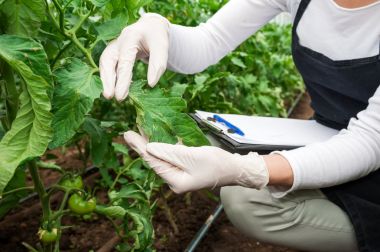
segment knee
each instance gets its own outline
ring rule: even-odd
[[[268,241],[271,234],[272,224],[276,223],[275,219],[279,209],[273,203],[271,195],[266,189],[260,190],[251,189],[235,186],[231,186],[229,187],[225,187],[221,189],[221,199],[225,212],[232,224],[236,227],[243,233],[260,241],[264,242]]]

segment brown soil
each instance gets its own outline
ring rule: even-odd
[[[173,194],[168,198],[167,202],[172,212],[175,223],[178,229],[177,235],[169,222],[165,211],[159,208],[154,218],[154,224],[156,236],[155,248],[159,251],[166,252],[183,251],[209,216],[219,203],[202,191],[191,193],[186,196]],[[36,233],[38,229],[40,212],[38,201],[34,199],[23,203],[21,207],[13,210],[4,220],[0,220],[0,251],[7,251],[16,252],[27,251],[20,242],[35,245],[38,241]],[[64,224],[72,227],[64,230],[61,245],[61,251],[86,251],[97,250],[106,244],[113,244],[117,241],[111,223],[94,215],[91,220],[85,221],[74,216],[65,217]],[[243,252],[248,251],[271,252],[294,252],[294,250],[260,243],[243,235],[229,222],[224,213],[222,213],[195,251],[208,251],[229,252],[236,251]],[[67,169],[85,166],[78,158],[78,154],[74,149],[64,153],[58,150],[49,153],[54,155],[58,164]],[[312,116],[312,111],[309,106],[309,98],[306,94],[290,117],[307,119]],[[46,184],[50,184],[57,180],[57,174],[50,171],[43,171],[42,175]],[[85,183],[92,183],[97,179],[95,175]]]

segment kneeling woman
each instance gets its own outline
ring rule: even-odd
[[[339,134],[324,142],[289,151],[277,152],[264,156],[253,153],[246,155],[231,154],[217,147],[205,147],[193,148],[177,145],[150,143],[136,133],[130,132],[125,134],[126,141],[132,148],[136,149],[158,174],[178,193],[205,188],[222,186],[221,197],[227,214],[232,222],[245,233],[259,240],[303,250],[328,251],[380,251],[380,139],[380,21],[380,0],[231,0],[206,23],[196,27],[185,27],[171,24],[159,14],[146,14],[136,23],[125,28],[119,38],[108,45],[101,58],[101,75],[104,86],[104,97],[122,100],[127,96],[134,62],[136,58],[149,59],[148,80],[151,86],[155,85],[166,68],[183,73],[197,73],[217,62],[279,13],[285,11],[291,13],[293,20],[292,51],[294,60],[311,97],[316,120],[324,125],[341,130]]]

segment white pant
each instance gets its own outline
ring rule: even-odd
[[[352,225],[346,213],[333,203],[327,199],[325,195],[319,190],[304,190],[291,193],[283,198],[279,199],[273,198],[267,189],[258,190],[236,186],[222,187],[221,194],[222,202],[226,213],[233,224],[244,233],[260,241],[296,249],[310,251],[357,251],[356,239]]]

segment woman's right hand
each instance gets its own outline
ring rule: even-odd
[[[122,32],[118,38],[110,43],[103,52],[100,59],[100,74],[103,84],[103,94],[105,98],[110,99],[114,97],[119,101],[123,100],[127,97],[132,78],[132,71],[136,59],[141,59],[149,61],[147,80],[148,78],[148,83],[151,87],[155,86],[166,69],[168,60],[169,40],[169,21],[165,18],[157,14],[151,13],[146,13],[137,22],[124,28]]]

